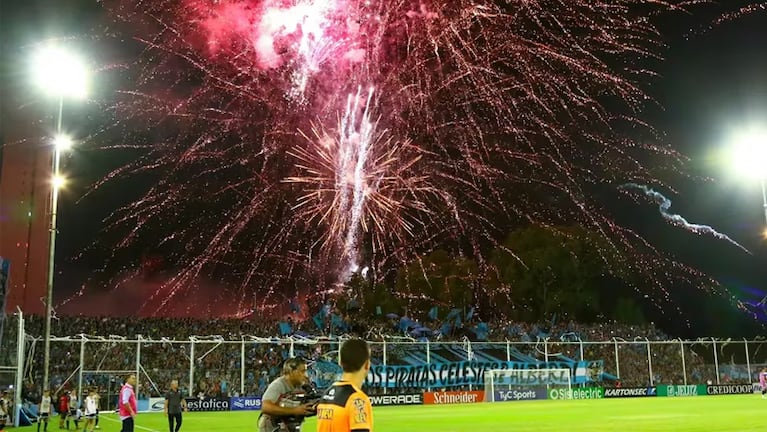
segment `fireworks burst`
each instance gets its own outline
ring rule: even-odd
[[[168,284],[172,296],[187,292],[200,275],[219,277],[237,285],[245,308],[256,289],[267,302],[274,293],[301,286],[320,288],[342,281],[356,266],[369,266],[376,280],[437,246],[475,257],[482,268],[484,254],[513,227],[522,224],[583,224],[603,234],[611,248],[633,251],[625,266],[650,276],[659,291],[667,281],[681,276],[699,282],[706,278],[663,257],[633,232],[615,224],[591,197],[595,186],[657,182],[644,166],[649,163],[679,170],[683,158],[654,139],[645,145],[625,138],[619,131],[644,125],[635,118],[648,99],[638,85],[653,73],[640,66],[657,57],[661,44],[649,15],[686,6],[684,1],[622,0],[491,1],[487,0],[229,0],[149,0],[105,3],[120,21],[127,23],[145,50],[129,76],[133,87],[123,92],[116,109],[120,116],[148,126],[125,145],[145,147],[145,156],[106,177],[155,173],[161,178],[141,199],[115,213],[108,223],[111,228],[123,227],[127,234],[119,246],[175,244],[171,258],[181,269]]]

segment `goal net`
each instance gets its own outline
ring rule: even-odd
[[[561,389],[567,395],[572,394],[571,369],[495,369],[486,371],[484,375],[485,393],[485,400],[489,402],[536,399],[536,390],[546,389],[546,393],[552,389]]]

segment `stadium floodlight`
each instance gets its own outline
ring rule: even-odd
[[[72,140],[69,136],[61,134],[55,137],[53,142],[55,149],[61,152],[70,150],[74,144]]]
[[[759,126],[746,128],[734,135],[732,147],[732,160],[734,169],[740,174],[752,179],[756,179],[761,182],[763,205],[765,216],[765,224],[767,222],[767,127]],[[767,236],[767,229],[765,233]]]
[[[60,175],[54,175],[51,180],[54,190],[58,191],[62,189],[65,186],[66,182],[66,178],[63,176],[59,174]]]
[[[56,45],[48,45],[36,52],[32,62],[32,75],[37,85],[48,94],[60,97],[70,97],[78,99],[84,99],[88,93],[89,74],[85,64],[80,57]]]
[[[31,64],[31,75],[34,79],[36,85],[47,94],[58,98],[58,113],[56,127],[56,137],[53,142],[52,171],[53,178],[51,192],[51,206],[49,234],[49,260],[47,272],[47,291],[45,308],[46,316],[45,325],[43,379],[42,390],[50,389],[49,375],[50,365],[50,332],[52,312],[55,252],[57,211],[59,190],[63,184],[60,169],[61,153],[69,149],[72,144],[72,140],[62,134],[63,107],[65,98],[83,99],[87,96],[90,74],[83,59],[72,52],[54,44],[50,44],[43,47],[33,54]]]

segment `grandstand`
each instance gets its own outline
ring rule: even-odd
[[[374,365],[364,390],[384,404],[410,397],[410,403],[429,403],[435,392],[445,393],[433,400],[498,400],[484,394],[483,371],[498,368],[541,369],[568,369],[573,389],[570,393],[538,394],[532,387],[506,393],[524,399],[578,398],[578,389],[599,389],[604,397],[619,395],[636,396],[651,387],[653,393],[743,393],[750,388],[759,367],[767,363],[767,340],[740,341],[705,339],[691,341],[671,340],[652,326],[610,324],[549,326],[544,333],[542,327],[518,323],[489,323],[487,336],[481,339],[464,333],[456,335],[431,333],[414,336],[409,328],[401,329],[399,317],[369,317],[361,328],[368,329],[362,336],[371,342]],[[240,320],[176,320],[164,318],[133,320],[115,318],[59,317],[53,324],[51,382],[55,393],[65,389],[82,393],[84,388],[97,385],[102,395],[102,410],[112,409],[123,377],[134,372],[138,378],[138,393],[143,411],[151,411],[171,380],[178,379],[187,397],[220,400],[259,398],[270,381],[278,375],[283,360],[296,355],[311,360],[310,377],[320,387],[328,385],[339,374],[336,363],[339,341],[348,335],[334,336],[298,330],[279,335],[284,326],[279,322]],[[20,315],[14,315],[4,327],[1,386],[23,389],[15,392],[30,414],[34,414],[42,375],[42,319],[26,317],[20,327]],[[19,351],[18,340],[25,341]]]

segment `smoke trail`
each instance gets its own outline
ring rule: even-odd
[[[637,189],[645,193],[645,195],[652,198],[659,206],[659,210],[664,219],[665,219],[673,225],[680,227],[699,235],[710,235],[718,239],[727,241],[751,255],[751,252],[728,236],[717,231],[710,226],[690,223],[681,215],[670,213],[669,210],[672,204],[671,200],[667,198],[660,193],[646,186],[633,183],[629,183],[618,187],[621,189]]]

